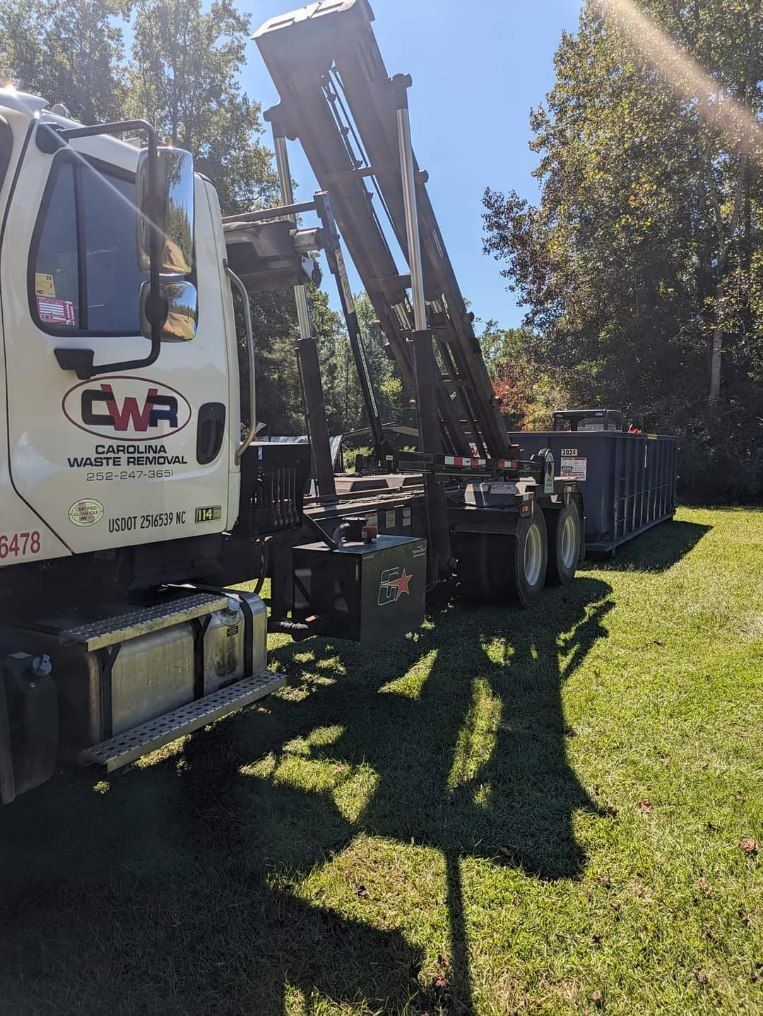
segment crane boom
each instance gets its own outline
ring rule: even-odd
[[[254,36],[279,93],[281,103],[267,113],[276,134],[300,142],[321,188],[329,192],[337,225],[372,304],[390,350],[410,391],[414,390],[414,366],[410,340],[415,326],[409,293],[410,275],[399,270],[393,249],[396,244],[410,265],[408,248],[397,116],[411,79],[400,75],[390,79],[372,29],[373,13],[367,0],[326,0],[269,21]],[[509,455],[510,445],[477,338],[426,189],[427,176],[414,160],[416,195],[425,299],[429,323],[437,347],[436,398],[443,449],[452,454],[468,456],[475,447],[480,454],[498,458]],[[387,218],[391,233],[382,224]]]

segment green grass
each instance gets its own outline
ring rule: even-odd
[[[741,846],[746,838],[762,841],[763,513],[747,510],[684,510],[606,562],[587,564],[571,588],[552,591],[529,613],[440,604],[419,634],[374,651],[316,640],[296,646],[274,639],[272,660],[289,675],[288,687],[264,707],[233,717],[104,783],[85,775],[64,776],[0,813],[0,1014],[188,1014],[547,1013],[763,1013],[762,883],[760,855]]]

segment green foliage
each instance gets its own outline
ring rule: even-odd
[[[527,308],[527,324],[543,335],[535,350],[541,364],[562,378],[573,402],[613,406],[648,428],[675,429],[685,440],[693,473],[683,478],[695,484],[713,477],[716,490],[730,490],[750,469],[757,442],[755,420],[763,414],[761,399],[763,182],[759,152],[736,129],[739,117],[759,118],[763,110],[763,30],[758,0],[715,0],[702,5],[683,3],[605,4],[589,0],[582,11],[578,35],[564,35],[555,59],[556,83],[545,104],[531,115],[542,195],[536,208],[513,193],[485,192],[486,250],[504,262],[504,274]],[[646,12],[662,36],[639,38],[628,19],[603,16],[602,9]],[[723,420],[744,419],[743,434],[726,430]],[[687,59],[706,67],[712,78],[687,70]],[[725,478],[712,466],[725,459]],[[708,81],[715,95],[701,93]]]
[[[149,118],[169,141],[194,153],[198,169],[214,182],[225,214],[274,201],[277,180],[271,164],[271,154],[259,141],[262,128],[260,104],[249,99],[242,90],[238,77],[251,31],[250,16],[239,13],[229,0],[217,0],[203,9],[200,0],[136,0],[134,34],[126,108],[130,114]]]
[[[0,71],[23,88],[67,105],[74,117],[88,123],[127,117],[147,118],[167,141],[193,152],[198,169],[215,183],[224,214],[275,201],[277,180],[268,150],[261,144],[262,122],[260,104],[247,98],[238,79],[251,29],[251,20],[227,0],[217,0],[204,8],[198,0],[0,0]],[[129,23],[133,35],[129,61],[125,59],[125,31]]]
[[[542,348],[540,336],[532,330],[523,328],[502,330],[492,321],[488,321],[480,340],[494,391],[500,401],[501,412],[506,419],[506,425],[509,430],[545,430],[550,428],[552,413],[566,405],[568,397],[565,389],[555,381],[553,373],[546,370],[542,360]]]
[[[123,26],[130,10],[130,0],[31,0],[21,3],[16,0],[1,0],[0,5],[0,75],[15,82],[19,88],[45,96],[51,103],[63,102],[77,118],[88,124],[119,117],[125,97]]]
[[[319,341],[329,424],[333,434],[365,428],[368,424],[349,340],[341,318],[336,314],[332,319],[324,314],[313,322],[317,334],[321,336]],[[385,339],[367,295],[363,293],[354,297],[368,362],[370,374],[382,422],[414,425],[414,416],[396,363],[389,359],[385,351]]]
[[[412,393],[408,392],[402,378],[396,361],[386,353],[386,340],[377,319],[370,300],[364,292],[355,297],[355,303],[368,357],[369,367],[382,420],[385,424],[390,422],[410,426],[416,426],[415,414],[410,405]]]

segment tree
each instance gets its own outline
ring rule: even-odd
[[[336,314],[332,320],[324,316],[324,332],[321,342],[321,357],[327,406],[331,429],[336,433],[362,429],[368,426],[368,419],[366,414],[349,339],[341,318]],[[415,416],[410,407],[410,393],[406,392],[396,363],[387,356],[385,339],[370,301],[364,292],[355,296],[355,303],[362,334],[372,385],[382,423],[389,423],[415,425]]]
[[[136,6],[127,108],[131,115],[147,117],[171,143],[194,153],[198,170],[210,178],[217,189],[224,215],[272,202],[276,195],[277,178],[273,170],[270,152],[261,142],[262,125],[260,104],[246,97],[237,78],[245,59],[245,50],[251,27],[249,17],[238,12],[229,0],[217,0],[203,10],[200,0],[138,0]]]
[[[542,340],[538,334],[525,328],[499,329],[495,321],[487,321],[480,341],[494,391],[500,402],[500,410],[505,419],[508,430],[544,430],[550,428],[552,413],[567,404],[567,395],[564,388],[555,383],[545,368],[539,353],[542,349]]]
[[[355,302],[369,363],[369,369],[377,400],[382,423],[393,423],[411,426],[416,426],[416,418],[411,406],[412,393],[407,390],[403,381],[396,361],[387,354],[387,342],[368,295],[364,292],[355,296]]]
[[[52,102],[63,102],[75,117],[88,124],[119,117],[125,96],[123,31],[120,24],[129,14],[131,0],[31,0],[22,4],[15,0],[4,0],[0,4],[0,67],[4,76],[18,83],[19,87],[40,94]]]
[[[760,415],[763,192],[760,157],[752,151],[760,138],[763,66],[759,0],[710,0],[702,5],[678,0],[650,0],[637,6],[626,0],[586,0],[577,35],[565,35],[555,57],[556,82],[544,105],[532,113],[533,148],[539,155],[540,202],[535,207],[512,192],[486,191],[486,249],[504,263],[504,275],[527,309],[527,324],[542,334],[535,353],[550,370],[555,369],[576,401],[614,405],[646,425],[676,428],[692,446],[698,469],[710,477],[725,449],[735,444],[732,471],[745,467],[753,452],[752,416]],[[748,425],[740,443],[737,419]]]

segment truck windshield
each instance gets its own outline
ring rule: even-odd
[[[112,335],[138,334],[140,330],[139,307],[140,285],[148,276],[139,269],[136,250],[135,178],[115,167],[88,161],[63,153],[55,161],[35,230],[30,259],[30,299],[33,315],[41,329],[54,333]]]

